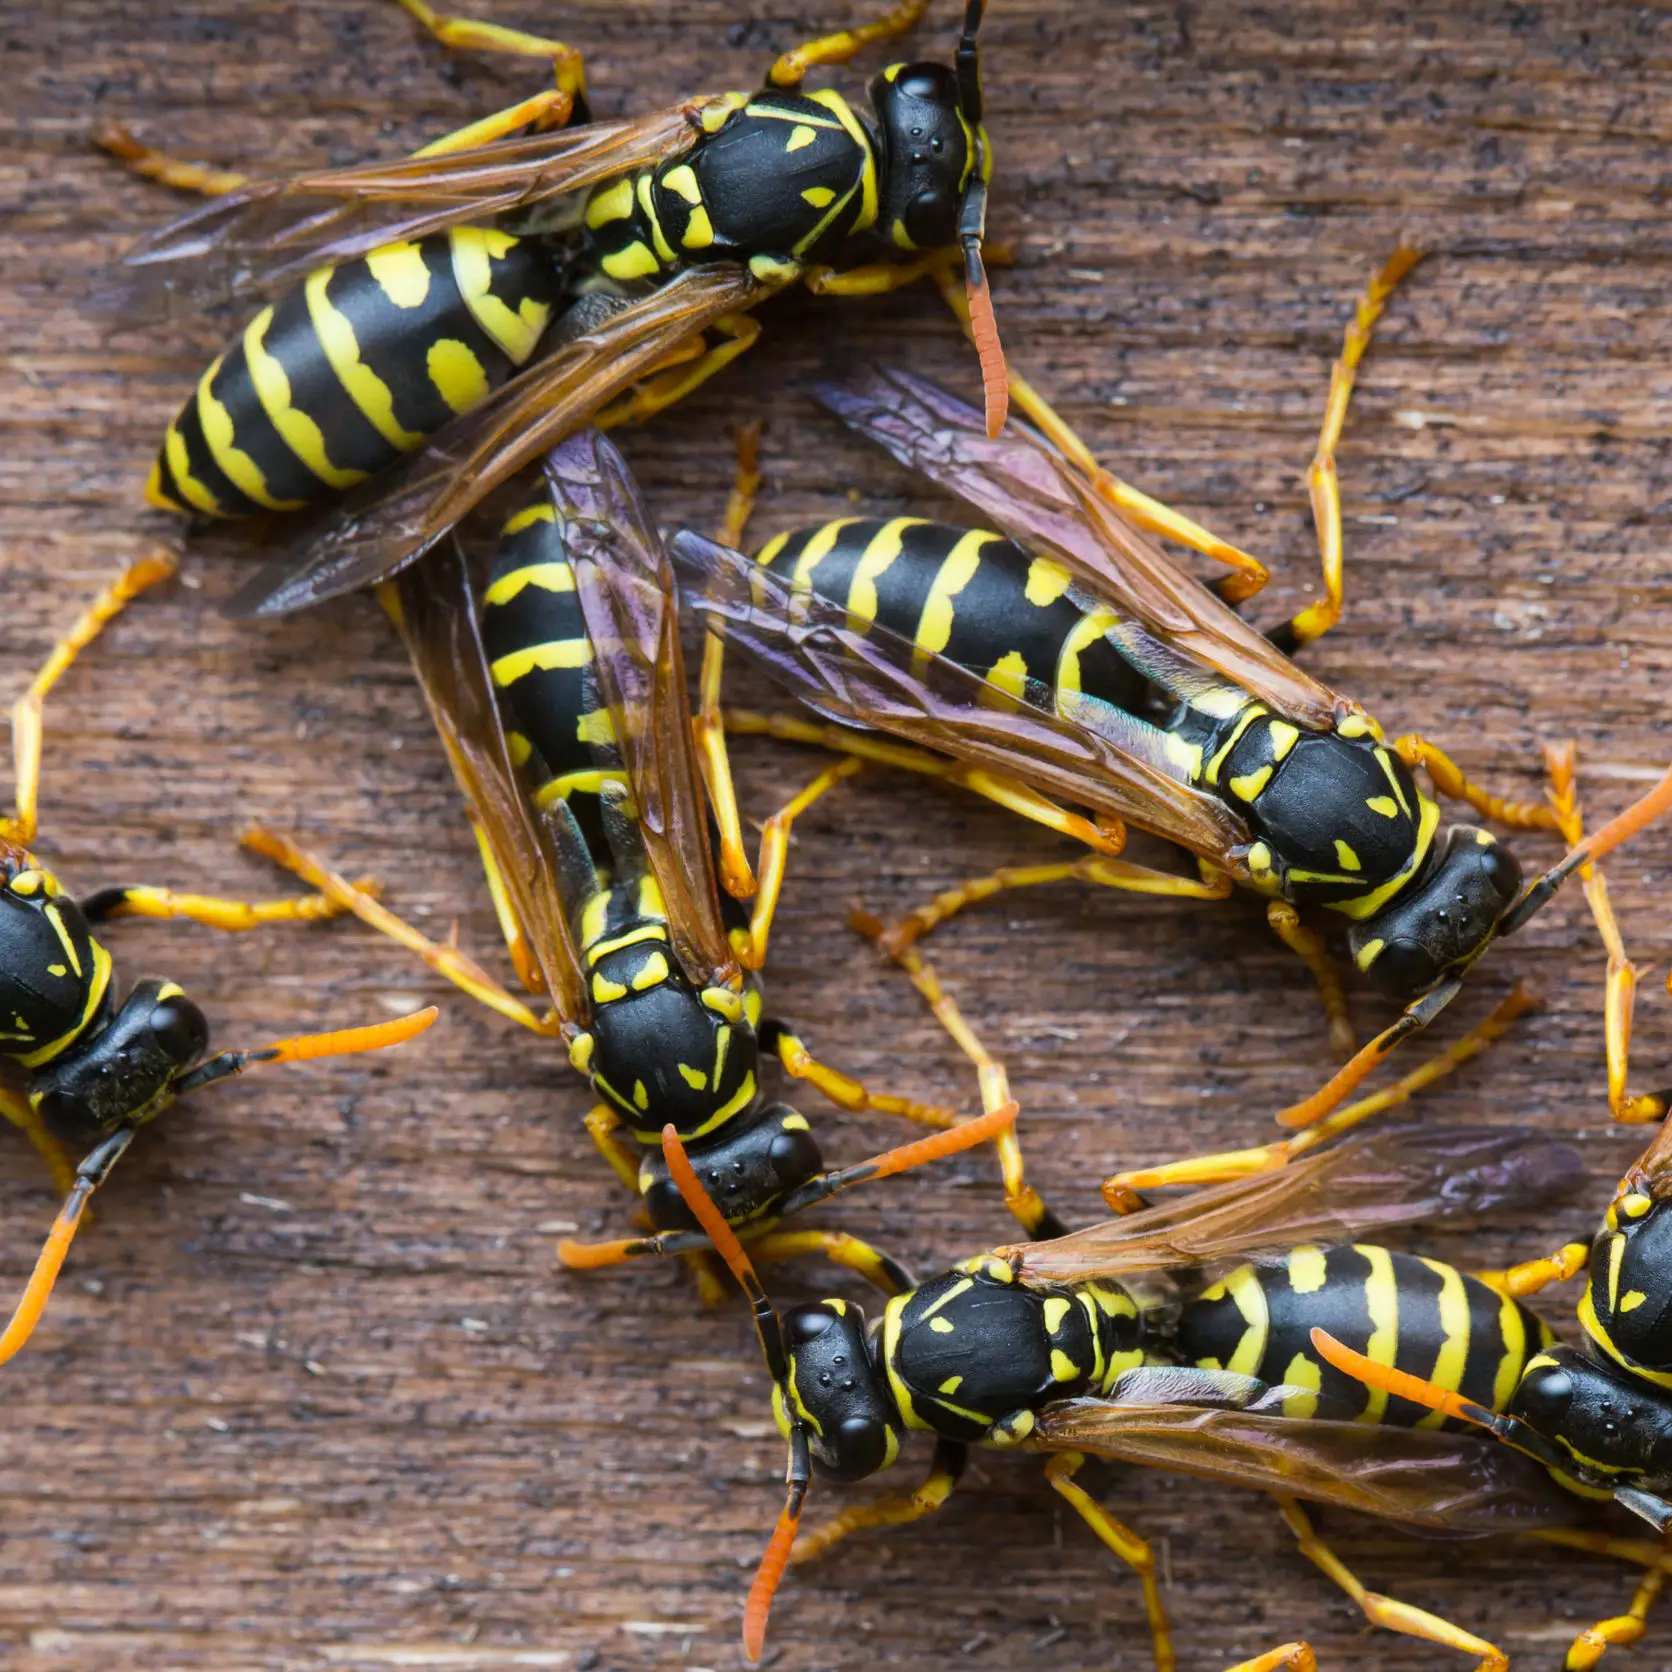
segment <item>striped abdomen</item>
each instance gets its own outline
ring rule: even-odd
[[[1548,1328],[1525,1308],[1449,1265],[1364,1244],[1330,1248],[1298,1247],[1274,1264],[1241,1266],[1184,1306],[1175,1339],[1184,1362],[1207,1368],[1222,1368],[1302,1390],[1284,1403],[1287,1414],[1423,1427],[1445,1426],[1440,1414],[1365,1386],[1321,1361],[1310,1343],[1310,1331],[1318,1326],[1377,1362],[1415,1374],[1494,1410],[1504,1410],[1533,1355],[1552,1340]]]
[[[1069,572],[1048,557],[1034,557],[998,533],[904,517],[890,520],[847,519],[787,532],[764,546],[757,560],[783,579],[847,608],[850,626],[864,632],[874,622],[912,641],[924,659],[932,652],[964,666],[1019,700],[1051,712],[1060,693],[1077,692],[1129,711],[1141,698],[1145,684],[1107,635],[1118,619],[1111,610],[1085,607],[1070,590]]]
[[[298,508],[345,490],[407,453],[486,397],[532,357],[559,296],[561,273],[542,244],[484,228],[464,227],[391,245],[354,260],[318,269],[273,306],[263,310],[206,373],[170,427],[146,490],[152,504],[222,517]]]
[[[508,708],[508,738],[516,764],[526,768],[537,807],[567,801],[595,855],[602,856],[596,797],[606,778],[620,776],[613,724],[608,709],[600,703],[593,664],[594,653],[577,596],[565,536],[543,487],[532,503],[514,513],[505,523],[483,599],[482,631],[492,679]]]

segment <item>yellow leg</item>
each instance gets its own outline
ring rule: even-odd
[[[1170,507],[1123,482],[1100,465],[1084,441],[1039,392],[1006,362],[1011,404],[1092,482],[1099,495],[1137,526],[1154,535],[1174,541],[1234,571],[1219,586],[1220,595],[1232,604],[1247,600],[1263,588],[1270,577],[1266,565]],[[924,270],[936,283],[948,306],[973,342],[961,260],[942,255],[938,263],[926,262]]]
[[[993,1058],[942,985],[935,970],[909,945],[891,954],[898,965],[904,970],[941,1025],[976,1067],[984,1113],[991,1113],[1012,1101],[1007,1074],[1002,1064]],[[1026,1181],[1023,1154],[1012,1122],[994,1142],[1000,1160],[1006,1205],[1031,1238],[1061,1235],[1065,1230],[1033,1187]],[[880,945],[887,934],[881,922],[863,911],[849,912],[849,926]]]
[[[888,1094],[874,1093],[862,1083],[815,1059],[800,1040],[786,1031],[777,1035],[774,1047],[786,1072],[795,1078],[806,1080],[837,1106],[852,1112],[870,1111],[898,1116],[932,1128],[947,1129],[956,1122],[956,1110],[943,1106],[922,1104]]]
[[[558,40],[534,35],[516,29],[437,13],[425,0],[395,0],[444,47],[550,60],[558,90],[576,98],[585,93],[584,67],[581,52]]]
[[[96,899],[98,918],[138,917],[161,920],[184,920],[230,932],[244,932],[275,923],[304,923],[328,920],[346,914],[350,908],[322,893],[275,901],[249,902],[202,895],[177,893],[162,887],[132,886],[107,891]],[[373,899],[379,890],[375,879],[359,878],[351,886]]]
[[[1399,1104],[1484,1051],[1536,1000],[1520,984],[1478,1025],[1445,1049],[1381,1091],[1341,1108],[1293,1138],[1244,1150],[1214,1154],[1113,1174],[1102,1186],[1105,1199],[1115,1212],[1129,1212],[1142,1205],[1138,1192],[1180,1186],[1198,1186],[1231,1181],[1260,1172],[1279,1169],[1307,1151],[1333,1139],[1371,1117]]]
[[[1117,818],[1097,823],[1058,805],[1021,782],[905,745],[829,723],[822,723],[791,716],[728,708],[721,714],[726,731],[741,735],[764,735],[787,741],[809,744],[917,773],[970,790],[1016,813],[1112,857],[1121,851],[1125,842],[1125,828]]]
[[[964,1467],[966,1455],[965,1447],[944,1440],[937,1442],[930,1473],[921,1486],[910,1495],[892,1495],[867,1504],[852,1506],[801,1536],[790,1559],[796,1565],[809,1562],[855,1532],[871,1528],[898,1526],[913,1522],[939,1509],[951,1494]]]
[[[916,24],[927,8],[928,0],[902,0],[878,21],[856,29],[844,30],[816,39],[780,56],[768,72],[768,86],[783,89],[798,87],[812,67],[846,63],[867,45],[901,36]]]
[[[1296,1499],[1274,1495],[1284,1520],[1296,1538],[1299,1550],[1359,1606],[1370,1623],[1479,1657],[1476,1672],[1507,1672],[1509,1658],[1492,1644],[1427,1611],[1368,1590],[1316,1534]]]
[[[888,928],[880,943],[894,957],[954,915],[1003,891],[1069,881],[1099,885],[1131,893],[1200,900],[1219,900],[1229,897],[1232,885],[1228,874],[1206,872],[1198,879],[1162,872],[1097,854],[1077,861],[1001,868],[988,875],[967,880],[939,894],[928,904],[917,908]],[[1326,1009],[1330,1000],[1326,989]]]
[[[41,1117],[25,1098],[0,1087],[0,1114],[20,1129],[33,1145],[48,1169],[55,1189],[60,1196],[67,1197],[74,1187],[76,1179],[76,1165],[62,1145],[46,1127]]]
[[[1176,1663],[1168,1623],[1159,1592],[1153,1553],[1148,1543],[1113,1517],[1072,1480],[1074,1475],[1086,1460],[1081,1453],[1065,1452],[1052,1457],[1046,1465],[1046,1478],[1054,1489],[1072,1506],[1101,1541],[1140,1576],[1157,1672],[1173,1672]]]
[[[1268,923],[1281,940],[1303,959],[1317,984],[1327,1018],[1332,1049],[1343,1058],[1354,1054],[1356,1042],[1338,972],[1322,935],[1302,924],[1296,908],[1283,900],[1271,900],[1267,907]]]
[[[1633,1095],[1628,1089],[1630,1043],[1639,970],[1627,957],[1604,875],[1594,864],[1580,867],[1583,890],[1608,956],[1605,991],[1605,1039],[1610,1111],[1617,1122],[1641,1123],[1659,1120],[1667,1113],[1668,1098],[1657,1094]],[[1550,799],[1562,835],[1570,850],[1584,838],[1583,822],[1575,781],[1576,746],[1570,742],[1544,749]]]
[[[820,1254],[839,1267],[855,1272],[886,1295],[893,1296],[911,1285],[899,1282],[901,1269],[892,1259],[870,1244],[848,1233],[829,1230],[803,1230],[799,1231],[773,1231],[754,1238],[746,1238],[750,1255],[756,1262],[785,1259]]]
[[[1401,245],[1372,281],[1346,330],[1341,355],[1332,367],[1330,391],[1316,453],[1309,472],[1311,505],[1319,541],[1325,596],[1291,618],[1286,636],[1293,645],[1303,645],[1323,635],[1339,621],[1343,599],[1343,541],[1339,486],[1335,456],[1342,432],[1358,365],[1369,344],[1372,331],[1396,285],[1423,259],[1424,251]]]
[[[1555,809],[1541,803],[1517,801],[1492,795],[1471,781],[1438,747],[1417,734],[1407,734],[1394,740],[1392,747],[1409,768],[1424,767],[1440,795],[1465,802],[1481,814],[1511,828],[1552,830],[1559,827]]]
[[[1564,1662],[1564,1672],[1588,1672],[1595,1667],[1610,1646],[1631,1644],[1640,1640],[1646,1629],[1646,1615],[1665,1584],[1666,1575],[1658,1570],[1648,1570],[1642,1577],[1626,1614],[1598,1622],[1580,1634],[1570,1648]]]
[[[620,1119],[609,1106],[600,1103],[593,1106],[584,1118],[585,1128],[602,1156],[636,1200],[640,1197],[638,1180],[640,1157],[637,1150],[619,1136]]]
[[[1568,1281],[1586,1268],[1591,1246],[1583,1241],[1563,1245],[1555,1254],[1520,1263],[1509,1268],[1476,1272],[1478,1279],[1508,1296],[1519,1299],[1536,1294],[1552,1284]]]
[[[11,715],[15,776],[15,817],[0,820],[0,837],[27,849],[35,837],[38,825],[38,797],[43,738],[44,699],[77,657],[134,598],[175,573],[176,558],[160,546],[134,562],[113,582],[104,588],[58,641],[24,695],[13,706]]]
[[[243,835],[244,845],[281,865],[339,903],[341,907],[414,953],[428,966],[481,1003],[534,1032],[547,1037],[557,1037],[562,1023],[552,1010],[538,1016],[461,951],[430,940],[290,840],[255,825]]]
[[[1295,1641],[1229,1668],[1225,1672],[1317,1672],[1316,1657],[1309,1644]]]
[[[756,868],[758,887],[744,944],[738,948],[739,960],[746,969],[759,970],[765,962],[771,925],[776,912],[787,867],[790,836],[795,819],[838,784],[860,772],[865,763],[857,757],[849,757],[826,768],[795,797],[767,820],[763,827]]]
[[[594,427],[603,430],[629,423],[641,423],[681,400],[749,349],[760,335],[761,325],[749,314],[724,315],[712,324],[723,340],[701,352],[685,366],[652,375],[600,410],[593,419]]]
[[[222,170],[184,161],[140,142],[126,127],[114,122],[103,122],[94,130],[93,144],[122,162],[130,173],[168,187],[206,197],[226,195],[240,189],[248,183],[250,176],[242,172]]]

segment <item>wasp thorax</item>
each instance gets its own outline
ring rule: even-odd
[[[953,245],[957,240],[959,208],[972,165],[973,135],[961,112],[957,77],[949,67],[933,63],[893,65],[874,78],[869,91],[879,119],[882,163],[877,228],[899,248],[928,249]]]
[[[48,1123],[67,1133],[144,1122],[166,1105],[174,1082],[201,1057],[209,1041],[208,1023],[199,1009],[175,983],[151,979],[140,982],[104,1028],[78,1042],[37,1072],[31,1088],[32,1099]]]
[[[769,1213],[788,1193],[824,1171],[822,1156],[807,1119],[789,1106],[776,1102],[726,1124],[689,1157],[704,1188],[729,1223],[739,1224]],[[647,1149],[640,1164],[639,1185],[653,1227],[659,1231],[699,1229],[698,1223],[669,1175],[660,1151]]]
[[[1439,858],[1424,878],[1380,913],[1351,929],[1349,941],[1357,967],[1382,991],[1403,1001],[1418,996],[1467,968],[1491,941],[1501,918],[1520,893],[1522,876],[1518,862],[1489,832],[1470,826],[1453,827]]]
[[[794,1414],[808,1424],[811,1455],[821,1475],[848,1481],[859,1480],[890,1464],[897,1454],[902,1425],[879,1368],[873,1360],[863,1311],[837,1298],[789,1310],[782,1321]]]
[[[1672,1269],[1672,1203],[1632,1193],[1615,1204],[1608,1228],[1595,1240],[1590,1262],[1590,1278],[1581,1317],[1606,1351],[1629,1365],[1672,1375],[1672,1288],[1666,1276]]]
[[[49,874],[27,862],[9,859],[0,870],[0,1054],[27,1059],[67,1042],[86,1024],[108,974],[108,961],[97,945],[82,911]]]

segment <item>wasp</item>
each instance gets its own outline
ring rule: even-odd
[[[172,278],[189,294],[293,281],[210,367],[169,429],[146,491],[151,504],[217,518],[337,502],[333,512],[278,541],[276,562],[234,601],[234,613],[275,614],[385,578],[434,544],[469,510],[581,423],[641,420],[679,399],[750,346],[760,329],[751,312],[770,295],[802,279],[823,293],[874,294],[960,259],[982,363],[990,428],[1003,424],[1005,381],[982,252],[989,167],[976,40],[983,0],[967,0],[955,64],[895,63],[872,79],[866,113],[832,90],[800,91],[806,73],[911,28],[929,0],[902,0],[881,22],[817,40],[777,60],[762,91],[691,98],[638,118],[493,138],[528,121],[524,104],[402,160],[239,184],[129,253],[129,267]],[[526,36],[521,49],[491,33],[445,33],[427,7],[407,6],[447,42],[547,52],[560,64],[559,87],[538,112],[547,123],[570,117],[583,81],[572,49]],[[119,137],[114,146],[148,172],[188,186],[201,178]],[[837,272],[831,260],[878,257]]]
[[[743,1249],[705,1197],[672,1132],[662,1138],[669,1168],[748,1298],[789,1452],[786,1500],[745,1605],[744,1651],[759,1659],[772,1598],[791,1557],[812,1476],[855,1482],[891,1465],[912,1433],[934,1436],[932,1471],[915,1493],[847,1510],[802,1542],[802,1560],[862,1527],[902,1524],[938,1509],[955,1488],[971,1445],[1046,1453],[1048,1481],[1141,1581],[1157,1667],[1176,1664],[1150,1547],[1074,1481],[1089,1455],[1170,1468],[1272,1493],[1302,1551],[1343,1588],[1373,1623],[1477,1655],[1482,1672],[1502,1672],[1509,1662],[1492,1644],[1433,1614],[1368,1590],[1315,1533],[1301,1503],[1311,1499],[1449,1536],[1548,1531],[1565,1542],[1668,1572],[1658,1544],[1614,1540],[1572,1525],[1579,1506],[1526,1461],[1439,1421],[1426,1405],[1365,1391],[1319,1356],[1308,1331],[1320,1323],[1360,1343],[1378,1365],[1419,1364],[1497,1404],[1551,1350],[1549,1329],[1512,1297],[1450,1265],[1343,1238],[1442,1213],[1464,1216],[1564,1199],[1580,1176],[1572,1146],[1522,1133],[1390,1131],[1354,1139],[1284,1171],[1238,1181],[1050,1242],[1004,1247],[968,1260],[889,1301],[874,1323],[841,1298],[776,1312]]]
[[[1672,804],[1672,775],[1528,886],[1510,849],[1479,825],[1443,826],[1438,802],[1420,788],[1413,769],[1425,765],[1436,789],[1514,827],[1554,827],[1553,809],[1504,801],[1469,781],[1442,751],[1415,733],[1392,741],[1360,705],[1302,671],[1273,641],[1310,642],[1340,613],[1340,517],[1332,450],[1370,323],[1415,254],[1403,251],[1379,276],[1347,337],[1314,476],[1329,596],[1268,637],[1174,563],[1121,506],[1071,431],[1051,439],[1015,424],[995,441],[971,407],[903,371],[876,369],[817,392],[843,422],[971,505],[983,520],[969,525],[856,517],[779,533],[753,559],[685,531],[669,547],[711,635],[742,648],[834,727],[784,717],[736,716],[742,728],[833,746],[960,782],[1098,850],[1081,862],[1014,869],[955,889],[895,928],[884,942],[895,953],[955,910],[1001,889],[1071,877],[1144,893],[1218,900],[1239,884],[1268,899],[1268,921],[1317,974],[1339,1043],[1351,1049],[1344,999],[1321,934],[1300,915],[1318,910],[1344,922],[1355,969],[1405,1009],[1313,1097],[1278,1117],[1288,1126],[1312,1125],[1360,1083],[1397,1041],[1438,1015],[1491,942],[1524,926],[1572,872],[1599,859]],[[1173,875],[1118,859],[1129,823],[1181,845],[1199,861],[1200,877]],[[908,748],[870,738],[865,732],[894,733]]]
[[[112,958],[93,926],[123,916],[185,919],[234,932],[276,922],[319,920],[339,909],[321,896],[253,903],[135,885],[104,888],[78,901],[30,851],[36,839],[45,698],[78,655],[132,599],[174,573],[174,559],[161,550],[134,563],[91,604],[54,649],[11,714],[17,773],[14,814],[0,821],[0,1114],[23,1131],[44,1160],[65,1198],[21,1299],[0,1337],[0,1364],[22,1349],[38,1324],[91,1197],[143,1129],[185,1095],[258,1066],[378,1050],[410,1040],[434,1022],[435,1008],[372,1026],[283,1039],[263,1048],[207,1054],[210,1032],[204,1013],[176,981],[143,978],[118,1002]],[[71,1162],[66,1143],[84,1148],[80,1163]]]
[[[832,1193],[994,1139],[1003,1158],[1012,1206],[1025,1224],[1056,1223],[1023,1178],[1012,1105],[954,1125],[951,1111],[876,1092],[820,1062],[790,1028],[766,1015],[758,978],[781,888],[793,820],[850,773],[848,762],[825,770],[763,828],[757,896],[748,914],[719,885],[690,718],[671,567],[624,460],[605,436],[588,429],[553,448],[507,520],[480,588],[456,545],[433,553],[387,593],[477,831],[496,908],[523,985],[551,1003],[537,1012],[454,948],[433,943],[289,840],[261,830],[246,839],[511,1020],[565,1045],[570,1063],[597,1095],[585,1125],[607,1162],[639,1199],[655,1235],[597,1245],[563,1244],[568,1264],[589,1267],[705,1246],[661,1164],[659,1131],[672,1122],[728,1215],[766,1255],[817,1249],[891,1291],[909,1281],[896,1261],[843,1233],[773,1233],[779,1221]],[[764,1093],[763,1066],[770,1058],[847,1109],[883,1111],[946,1130],[851,1168],[828,1171],[806,1116]]]

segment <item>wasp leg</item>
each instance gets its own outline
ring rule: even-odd
[[[1336,457],[1358,366],[1370,342],[1371,333],[1393,291],[1427,252],[1407,246],[1399,246],[1370,284],[1346,330],[1340,357],[1332,365],[1330,391],[1316,451],[1309,472],[1310,501],[1319,544],[1325,597],[1308,606],[1268,636],[1286,653],[1327,633],[1339,620],[1343,603],[1343,547],[1341,507]]]
[[[777,909],[787,865],[790,835],[795,820],[825,794],[863,769],[864,761],[851,756],[826,768],[786,805],[768,819],[763,826],[756,868],[759,884],[747,930],[737,936],[739,960],[746,969],[759,970],[765,962],[771,925]]]
[[[721,880],[735,899],[749,899],[758,887],[745,850],[720,705],[724,663],[724,640],[713,632],[705,635],[698,713],[693,717],[693,732],[700,765],[717,827]],[[735,436],[736,460],[733,486],[717,538],[720,544],[741,550],[745,527],[752,512],[761,481],[757,455],[761,425],[757,419],[739,426]]]
[[[1513,800],[1493,795],[1468,779],[1449,757],[1433,743],[1414,733],[1395,738],[1391,746],[1409,768],[1424,767],[1439,794],[1453,800],[1463,801],[1483,815],[1511,828],[1553,830],[1559,828],[1557,813],[1546,804]]]
[[[553,1038],[560,1032],[562,1021],[552,1010],[538,1016],[466,955],[452,947],[433,942],[292,841],[256,825],[243,835],[244,845],[287,868],[367,924],[410,950],[432,969],[479,1002],[536,1033]]]
[[[870,1244],[848,1233],[830,1230],[771,1231],[747,1240],[750,1255],[757,1262],[820,1254],[839,1267],[855,1272],[889,1297],[908,1291],[913,1285],[911,1274],[896,1261]]]
[[[55,1189],[60,1196],[68,1196],[76,1181],[76,1165],[62,1145],[46,1126],[41,1116],[26,1099],[0,1087],[0,1114],[21,1130],[31,1143],[48,1169]]]
[[[203,895],[178,893],[165,888],[139,885],[107,888],[81,900],[83,913],[95,921],[133,917],[161,920],[184,920],[232,933],[245,932],[276,923],[305,923],[329,920],[346,914],[350,908],[324,894],[316,893],[283,900],[252,902]],[[359,878],[351,886],[375,899],[379,887],[374,878]]]
[[[1226,1672],[1317,1672],[1316,1656],[1308,1643],[1301,1641],[1283,1645],[1264,1654],[1226,1669]]]
[[[769,1021],[761,1028],[761,1044],[777,1055],[786,1072],[795,1078],[807,1080],[835,1105],[851,1112],[870,1111],[895,1115],[942,1131],[956,1124],[956,1111],[944,1106],[923,1104],[888,1094],[872,1092],[864,1084],[815,1059],[801,1040],[780,1025]]]
[[[508,953],[523,989],[533,995],[547,992],[545,977],[533,953],[531,942],[517,912],[497,859],[475,812],[471,808],[468,815],[496,916]]]
[[[580,51],[558,40],[534,35],[516,29],[436,12],[425,0],[395,0],[410,15],[444,47],[550,60],[557,89],[576,100],[585,96],[584,62]]]
[[[1586,1268],[1590,1253],[1590,1244],[1575,1242],[1563,1246],[1555,1254],[1519,1263],[1509,1268],[1476,1272],[1477,1279],[1507,1296],[1518,1299],[1536,1294],[1552,1284],[1568,1281]]]
[[[1611,1645],[1636,1643],[1645,1634],[1647,1614],[1665,1584],[1666,1575],[1661,1571],[1652,1569],[1644,1573],[1626,1614],[1598,1622],[1580,1634],[1570,1648],[1564,1661],[1564,1672],[1588,1672],[1595,1667]]]
[[[1632,1023],[1639,970],[1626,956],[1622,937],[1611,905],[1606,878],[1596,865],[1580,867],[1583,892],[1608,955],[1605,994],[1605,1036],[1610,1110],[1616,1122],[1641,1123],[1662,1119],[1672,1101],[1672,1093],[1632,1095],[1627,1088]],[[1551,801],[1563,838],[1570,849],[1582,842],[1584,831],[1574,775],[1576,747],[1570,742],[1557,746],[1547,746],[1544,750]]]
[[[1151,1547],[1094,1501],[1072,1478],[1085,1461],[1083,1454],[1066,1451],[1052,1457],[1046,1465],[1046,1477],[1051,1485],[1077,1512],[1100,1540],[1140,1576],[1157,1672],[1171,1672],[1176,1663],[1168,1622],[1161,1600]]]
[[[906,915],[884,932],[880,943],[893,957],[956,914],[1003,891],[1068,881],[1095,884],[1126,892],[1201,900],[1219,900],[1229,897],[1232,886],[1230,876],[1204,868],[1198,879],[1163,872],[1096,854],[1077,861],[1001,868],[985,876],[968,879]]]
[[[818,747],[913,772],[968,789],[1011,811],[1113,857],[1125,844],[1125,829],[1117,818],[1098,824],[1057,804],[1021,782],[871,734],[863,734],[837,724],[816,722],[794,716],[728,708],[721,715],[726,730],[739,735],[763,735]]]
[[[43,738],[43,711],[46,696],[79,655],[133,599],[175,573],[176,559],[160,546],[128,566],[120,576],[101,591],[54,646],[32,683],[10,710],[15,771],[15,817],[0,819],[0,837],[27,849],[38,829],[38,798]]]
[[[185,161],[142,143],[124,126],[115,122],[103,122],[95,130],[92,137],[94,145],[122,162],[130,173],[168,187],[206,197],[216,197],[240,190],[251,177],[243,172],[223,170]]]
[[[1340,1056],[1352,1057],[1356,1043],[1340,978],[1323,937],[1303,924],[1296,909],[1286,901],[1272,900],[1267,905],[1268,925],[1305,962],[1317,985],[1327,1018],[1332,1049]]]
[[[760,323],[748,314],[732,314],[716,319],[711,327],[724,339],[711,346],[705,346],[685,365],[651,375],[602,409],[591,421],[601,431],[628,423],[639,424],[680,401],[753,346],[761,331]]]
[[[1373,1116],[1409,1100],[1412,1095],[1479,1055],[1501,1036],[1519,1015],[1536,1003],[1537,999],[1519,984],[1479,1025],[1388,1087],[1336,1111],[1293,1138],[1244,1150],[1218,1153],[1114,1174],[1101,1186],[1106,1200],[1115,1212],[1130,1212],[1143,1205],[1138,1192],[1184,1185],[1199,1186],[1236,1180],[1261,1171],[1275,1170]]]
[[[802,283],[815,295],[850,297],[887,294],[927,278],[938,279],[951,262],[961,286],[963,270],[962,253],[934,250],[905,261],[871,262],[844,269],[823,265],[810,266],[802,275]]]
[[[1125,483],[1101,466],[1084,441],[1039,392],[1006,362],[1011,402],[1059,452],[1085,474],[1103,498],[1144,531],[1174,541],[1233,571],[1219,583],[1218,592],[1229,603],[1238,604],[1257,594],[1270,580],[1266,565],[1170,507]],[[927,267],[948,306],[970,336],[970,316],[961,263],[941,252],[938,263]]]
[[[870,1528],[896,1526],[918,1520],[942,1507],[954,1489],[967,1463],[968,1447],[962,1443],[941,1438],[936,1441],[929,1474],[922,1484],[910,1495],[891,1495],[867,1504],[851,1506],[800,1537],[790,1560],[795,1566],[809,1562],[855,1532]]]
[[[859,28],[843,30],[813,40],[780,55],[768,72],[767,87],[785,89],[798,87],[812,68],[846,63],[870,44],[899,37],[915,26],[927,9],[928,0],[901,0],[881,18]]]
[[[1507,1672],[1509,1658],[1490,1643],[1429,1612],[1368,1590],[1316,1534],[1297,1500],[1273,1494],[1284,1520],[1297,1540],[1298,1549],[1349,1596],[1373,1624],[1480,1657],[1475,1672]]]
[[[1011,1102],[1007,1071],[990,1053],[941,984],[937,974],[913,947],[907,946],[891,954],[929,1006],[938,1021],[976,1067],[984,1112],[991,1113]],[[1052,1212],[1026,1178],[1021,1148],[1012,1122],[994,1141],[1001,1165],[1006,1205],[1033,1241],[1067,1235],[1067,1226]],[[850,927],[880,945],[886,932],[880,920],[857,910],[849,915]]]

